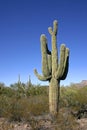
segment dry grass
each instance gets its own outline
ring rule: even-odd
[[[79,89],[75,87],[69,86],[71,87],[63,87],[61,88],[60,101],[60,108],[59,113],[57,117],[50,117],[49,119],[45,119],[44,120],[43,115],[45,115],[49,114],[48,92],[48,88],[46,88],[46,87],[42,89],[41,87],[27,89],[25,93],[17,91],[14,90],[14,91],[9,88],[10,89],[5,89],[0,90],[0,117],[2,117],[7,118],[10,123],[6,122],[2,122],[2,124],[0,124],[0,130],[8,130],[12,129],[13,130],[14,125],[10,122],[16,121],[14,122],[29,122],[33,130],[38,130],[43,128],[43,126],[45,130],[46,128],[45,124],[48,123],[50,124],[49,129],[56,130],[80,130],[76,121],[76,118],[72,115],[72,111],[74,112],[78,112],[83,106],[87,104],[87,87],[79,88]],[[38,116],[41,116],[43,119],[35,120],[38,119]],[[11,93],[12,91],[12,95]],[[55,129],[52,129],[53,128]]]

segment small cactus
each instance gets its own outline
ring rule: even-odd
[[[48,50],[47,39],[45,35],[43,34],[41,35],[40,40],[41,44],[42,60],[42,74],[44,75],[39,75],[36,69],[34,71],[35,74],[39,80],[44,81],[49,81],[49,110],[52,115],[54,115],[58,113],[59,105],[60,88],[60,80],[64,80],[66,77],[68,72],[69,60],[69,50],[70,49],[66,48],[65,44],[61,44],[60,51],[60,57],[59,61],[58,58],[57,41],[57,33],[58,23],[56,19],[53,23],[53,30],[50,26],[48,29],[49,32],[51,36],[52,40],[52,51],[50,51]]]

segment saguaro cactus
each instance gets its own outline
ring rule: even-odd
[[[57,42],[57,33],[58,23],[56,19],[53,23],[53,30],[50,26],[48,29],[49,32],[51,36],[52,40],[52,51],[49,51],[48,49],[46,36],[43,34],[41,35],[40,40],[41,44],[42,60],[42,71],[43,75],[39,75],[36,69],[34,71],[35,74],[39,80],[44,81],[49,81],[49,107],[50,113],[54,115],[55,114],[57,114],[59,106],[59,102],[60,88],[60,80],[64,80],[66,77],[68,72],[69,60],[69,50],[70,49],[66,48],[65,44],[61,44],[60,51],[60,59],[58,60]]]

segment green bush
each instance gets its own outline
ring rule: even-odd
[[[15,89],[11,87],[6,87],[2,85],[0,88],[0,117],[5,117],[12,121],[20,121],[24,120],[28,121],[33,116],[35,116],[47,114],[49,113],[49,108],[48,87],[44,86],[40,86],[40,85],[29,87],[25,87],[25,92],[23,91],[19,91],[17,88]],[[72,125],[74,122],[75,124],[75,119],[72,114],[72,110],[74,114],[74,112],[78,112],[79,111],[86,106],[87,102],[87,86],[81,88],[73,85],[66,87],[61,87],[60,92],[61,90],[60,97],[60,110],[58,116],[59,117],[55,120],[61,125],[58,127],[62,128],[62,130],[65,128],[65,130],[70,128],[72,130],[73,130]],[[66,124],[68,121],[69,125]]]

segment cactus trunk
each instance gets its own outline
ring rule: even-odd
[[[52,78],[49,85],[49,110],[52,115],[56,115],[58,111],[59,107],[59,102],[60,88],[60,81],[59,81],[54,78]]]

